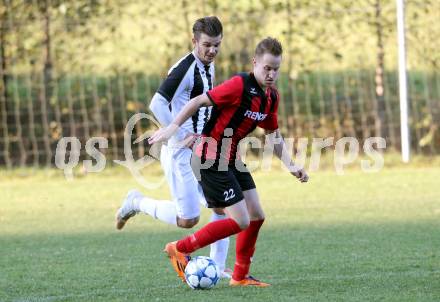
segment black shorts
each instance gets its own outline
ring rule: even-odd
[[[207,169],[201,169],[199,183],[201,186],[209,208],[224,208],[232,205],[244,199],[242,192],[256,188],[254,181],[250,173],[245,166],[242,162],[241,165],[240,172],[235,165],[229,165],[227,171],[219,171],[214,166]]]

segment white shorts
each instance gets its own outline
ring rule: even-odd
[[[170,188],[171,194],[177,205],[177,215],[179,218],[188,219],[194,218],[200,216],[200,204],[206,207],[208,206],[204,197],[203,192],[198,182],[193,173],[191,166],[191,160],[192,150],[188,148],[174,148],[163,145],[161,150],[160,161]]]

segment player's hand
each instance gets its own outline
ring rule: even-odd
[[[170,124],[165,128],[161,128],[154,132],[148,140],[149,144],[153,144],[167,141],[178,129],[179,127],[175,124]]]
[[[180,142],[182,147],[187,148],[193,149],[192,148],[193,146],[196,141],[200,136],[199,134],[195,133],[188,133],[182,141]]]
[[[292,172],[292,175],[296,177],[300,182],[304,183],[308,181],[309,179],[309,177],[305,170],[302,168],[294,172]]]

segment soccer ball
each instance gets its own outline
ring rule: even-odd
[[[204,256],[198,256],[191,259],[187,265],[185,269],[185,278],[188,285],[193,289],[210,289],[218,283],[220,276],[220,272],[219,268],[212,258]]]

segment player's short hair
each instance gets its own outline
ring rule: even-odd
[[[207,16],[209,17],[204,17],[197,20],[196,21],[193,26],[193,34],[196,39],[200,38],[201,33],[203,33],[211,37],[216,37],[223,34],[223,29],[221,21],[215,16]]]
[[[281,43],[276,39],[271,37],[267,37],[259,42],[256,47],[255,52],[255,56],[261,56],[267,53],[271,54],[275,56],[281,56],[283,51]]]

